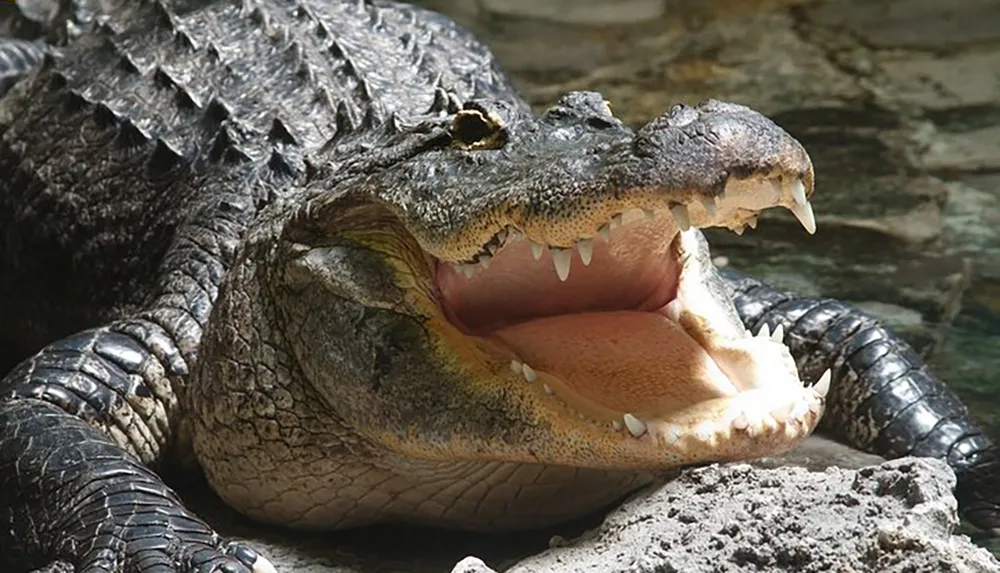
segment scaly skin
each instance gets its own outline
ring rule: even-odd
[[[721,225],[738,230],[765,207],[791,207],[811,230],[812,165],[800,144],[750,108],[717,102],[675,107],[635,132],[621,124],[598,94],[573,93],[536,118],[498,69],[488,51],[439,15],[390,3],[262,1],[241,5],[221,2],[72,4],[80,15],[106,9],[108,17],[76,33],[46,33],[68,45],[0,101],[0,346],[9,363],[30,355],[3,379],[0,424],[0,558],[20,569],[64,561],[79,570],[266,571],[267,563],[247,547],[229,544],[188,511],[152,470],[193,457],[228,504],[254,518],[302,528],[338,528],[391,519],[486,530],[536,526],[592,511],[671,468],[691,463],[751,457],[791,447],[813,430],[824,407],[825,387],[804,388],[792,359],[813,356],[798,346],[749,337],[699,232],[682,228]],[[862,405],[834,390],[845,420]],[[655,284],[668,289],[631,293],[628,286]],[[975,492],[991,500],[989,478]],[[653,359],[638,354],[655,343]]]

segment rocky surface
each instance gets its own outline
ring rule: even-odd
[[[424,0],[418,3],[443,11],[475,31],[493,49],[533,104],[541,110],[568,89],[603,91],[621,118],[638,125],[679,101],[691,103],[707,97],[735,100],[770,114],[805,144],[816,164],[818,234],[809,238],[786,213],[766,213],[757,229],[742,236],[712,232],[713,249],[730,264],[792,291],[851,300],[899,330],[961,395],[986,425],[1000,436],[1000,134],[1000,0],[653,0]],[[672,488],[698,488],[690,481],[662,489],[614,514],[596,535],[536,557],[554,534],[568,539],[600,523],[600,516],[550,531],[491,537],[422,530],[381,529],[328,536],[302,536],[251,526],[225,510],[201,489],[188,492],[225,532],[252,539],[279,563],[279,570],[304,572],[449,571],[463,556],[474,555],[501,571],[522,559],[521,572],[578,552],[592,565],[620,552],[623,559],[607,570],[726,571],[734,562],[725,560],[768,526],[793,530],[752,544],[759,552],[743,552],[747,571],[758,570],[755,561],[806,559],[815,567],[829,559],[854,559],[853,571],[901,571],[905,562],[922,571],[996,571],[960,538],[942,545],[953,527],[945,476],[934,465],[918,464],[910,472],[882,468],[869,473],[756,473],[732,467],[696,475],[726,482],[715,491],[694,496],[708,507],[728,506],[757,489],[768,493],[768,506],[787,503],[785,516],[763,512],[729,535],[711,521],[674,530],[679,536],[656,533],[658,527],[677,527],[677,516],[659,510]],[[872,460],[828,445],[766,462],[850,467]],[[714,534],[723,542],[714,569],[690,569],[683,547],[710,548]],[[928,499],[920,502],[886,484],[885,495],[849,489],[858,482],[874,486],[891,474]],[[830,530],[809,529],[844,512],[852,512],[870,529],[851,529],[853,521],[844,521],[843,537],[826,538]],[[830,505],[837,490],[859,498],[858,505]],[[660,569],[643,568],[650,551],[660,552]],[[789,478],[782,486],[760,487],[775,475]],[[859,507],[886,512],[864,517]],[[487,571],[467,560],[465,571]],[[677,570],[664,565],[673,554]],[[910,561],[891,561],[904,553]],[[652,548],[636,544],[656,540]]]
[[[975,547],[967,537],[952,535],[957,524],[955,499],[950,495],[955,476],[945,464],[936,460],[907,458],[857,470],[832,469],[815,473],[802,468],[756,469],[748,465],[712,466],[687,472],[682,477],[624,504],[595,529],[575,540],[517,563],[506,573],[652,573],[656,572],[717,573],[759,571],[807,573],[825,571],[880,572],[944,571],[985,573],[1000,571],[1000,564],[987,550]],[[466,558],[452,572],[491,571],[480,561]]]

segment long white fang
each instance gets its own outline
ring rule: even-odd
[[[606,243],[610,242],[611,237],[610,232],[611,232],[610,227],[607,223],[598,228],[598,237]]]
[[[713,218],[717,216],[717,211],[715,202],[715,198],[700,197],[700,201],[705,210],[709,216]]]
[[[500,230],[496,235],[498,245],[503,245],[506,239],[507,235],[507,231],[505,230]]]
[[[522,372],[523,376],[527,382],[535,382],[538,378],[537,373],[526,363],[522,363]]]
[[[686,206],[682,204],[678,204],[670,207],[670,210],[679,227],[682,231],[686,231],[690,229],[690,217]]]
[[[832,375],[830,369],[827,369],[821,376],[813,387],[814,392],[821,398],[825,398],[829,391]]]
[[[582,239],[577,242],[577,248],[579,251],[582,262],[586,266],[590,264],[593,256],[593,243],[592,239]]]
[[[478,261],[481,266],[485,269],[487,268],[492,260],[492,255],[480,255]]]
[[[771,335],[772,340],[779,343],[783,342],[784,336],[783,324],[778,324]]]
[[[629,413],[624,413],[623,419],[625,424],[632,435],[637,438],[643,435],[647,431],[647,427],[645,423]]]
[[[794,204],[789,208],[810,235],[816,233],[816,223],[812,207],[808,200],[806,199],[804,186],[801,180],[796,180],[792,185],[792,193]]]
[[[471,279],[475,272],[475,265],[471,264],[462,264],[459,269],[465,277],[467,279]]]
[[[804,185],[801,180],[796,180],[791,187],[791,194],[793,199],[796,204],[803,205],[809,204],[805,191]]]
[[[530,240],[531,249],[534,260],[538,261],[541,258],[545,248],[544,245],[538,243],[532,240]]]
[[[769,325],[766,323],[762,325],[758,332],[757,337],[762,338],[770,338],[771,335]]]
[[[570,249],[554,248],[550,248],[555,269],[558,276],[561,281],[566,281],[569,275],[572,251]]]

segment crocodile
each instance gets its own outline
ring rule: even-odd
[[[284,527],[326,531],[394,521],[492,532],[535,527],[594,512],[681,466],[759,457],[793,447],[820,426],[853,446],[887,456],[944,457],[955,471],[963,516],[984,529],[1000,525],[997,451],[958,399],[898,336],[847,303],[781,292],[735,271],[715,269],[701,228],[716,226],[742,232],[765,208],[786,207],[814,234],[812,162],[799,141],[749,107],[714,100],[675,106],[636,130],[622,123],[599,93],[572,91],[539,115],[532,111],[486,47],[442,15],[414,6],[378,0],[111,0],[50,3],[19,1],[0,44],[0,78],[13,78],[0,106],[0,367],[0,562],[16,571],[55,566],[80,571],[271,571],[274,567],[252,547],[225,539],[187,507],[161,476],[195,468],[227,504],[249,518]]]

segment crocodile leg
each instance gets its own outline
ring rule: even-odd
[[[171,431],[167,415],[172,408],[168,378],[185,365],[163,328],[149,321],[129,320],[60,340],[14,369],[4,381],[4,394],[0,407],[0,427],[6,428],[0,444],[0,562],[22,567],[41,567],[60,562],[71,564],[77,571],[118,571],[124,563],[126,571],[273,572],[268,563],[244,545],[227,543],[199,518],[184,508],[180,500],[148,466],[157,464]]]
[[[33,70],[41,62],[44,51],[40,44],[16,39],[0,38],[0,98],[18,81]]]
[[[722,274],[732,292],[737,310],[747,328],[755,333],[766,324],[771,331],[780,325],[804,380],[814,380],[828,368],[832,370],[832,382],[822,427],[854,447],[889,458],[911,455],[946,459],[959,478],[956,492],[963,517],[977,527],[996,530],[1000,525],[1000,452],[971,418],[966,408],[947,386],[938,380],[910,346],[872,317],[845,303],[830,299],[805,298],[777,290],[735,271],[723,270]]]

